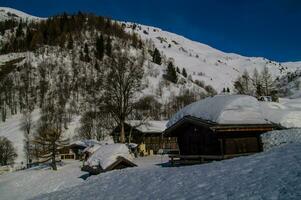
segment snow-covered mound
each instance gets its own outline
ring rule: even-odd
[[[287,128],[301,128],[301,99],[296,99],[292,100],[288,99],[282,99],[281,98],[280,103],[270,102],[261,102],[261,104],[262,110],[265,116],[265,118],[274,123],[279,124]]]
[[[34,198],[39,200],[62,199],[84,199],[88,200],[97,199],[173,199],[276,199],[301,199],[301,169],[300,165],[301,155],[301,144],[291,144],[252,156],[238,158],[207,164],[186,167],[164,168],[154,168],[148,169],[134,168],[106,173],[93,177],[85,183],[68,189],[41,196]]]
[[[100,166],[103,168],[101,169],[106,169],[108,167],[116,161],[118,157],[122,157],[128,159],[128,160],[132,160],[133,159],[129,151],[128,147],[124,144],[111,144],[109,145],[105,145],[99,146],[99,147],[87,161],[86,164],[92,167],[93,166]]]
[[[263,114],[261,110],[260,104],[256,98],[250,96],[242,95],[215,95],[217,96],[207,98],[193,103],[185,107],[179,111],[173,116],[171,118],[167,124],[167,128],[171,126],[181,119],[186,116],[192,116],[221,124],[266,124],[268,123]]]
[[[0,7],[0,21],[3,21],[11,19],[19,20],[21,19],[25,21],[29,21],[42,20],[43,18],[36,17],[23,12],[12,8],[4,7]]]
[[[278,131],[280,130],[268,132],[262,135],[261,136],[264,148],[264,150],[268,150],[276,147],[280,145],[288,144],[293,143],[297,143],[301,144],[301,129],[287,129],[289,130],[284,130]]]

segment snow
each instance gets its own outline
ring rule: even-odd
[[[291,99],[293,100],[287,99],[280,99],[280,103],[272,102],[261,102],[261,106],[266,119],[267,118],[270,121],[274,123],[279,124],[287,128],[301,128],[301,99]]]
[[[118,170],[92,177],[82,184],[71,188],[49,194],[39,196],[34,198],[39,200],[64,199],[87,199],[158,199],[301,199],[301,169],[300,165],[301,155],[301,144],[291,144],[276,148],[269,151],[246,157],[241,157],[223,161],[200,165],[180,167],[132,168],[122,170]]]
[[[150,120],[145,122],[138,120],[129,120],[131,121],[127,121],[127,123],[134,127],[138,130],[145,133],[146,132],[158,133],[162,133],[165,129],[166,127],[167,121],[160,121]]]
[[[32,21],[36,21],[41,20],[46,18],[41,18],[33,16],[18,10],[12,8],[4,7],[0,7],[0,21],[2,21],[10,19],[17,19],[17,20],[21,19],[25,21],[28,20]]]
[[[172,116],[167,124],[167,128],[171,126],[186,116],[192,116],[221,124],[265,124],[272,123],[280,125],[287,128],[301,128],[301,99],[280,99],[280,103],[272,102],[262,102],[253,97],[244,95],[215,95],[217,96],[207,98],[193,103],[185,107]]]
[[[24,133],[22,129],[21,130],[22,124],[22,114],[18,114],[10,117],[5,121],[7,122],[0,122],[0,136],[3,136],[10,140],[13,144],[16,149],[16,151],[18,155],[15,161],[15,168],[23,167],[26,163],[26,157],[24,153]],[[69,128],[64,131],[64,137],[70,139],[71,142],[73,140],[72,139],[75,135],[77,127],[78,129],[80,117],[76,116],[72,120],[68,127]],[[37,109],[33,111],[32,116],[33,127],[32,132],[34,132],[35,131],[37,127],[37,123],[40,117],[40,113],[39,109]],[[107,141],[107,143],[112,143],[112,139],[111,141]]]
[[[219,124],[265,124],[270,123],[266,121],[264,116],[261,110],[260,104],[256,98],[250,96],[242,95],[216,95],[215,97],[209,97],[204,99],[193,103],[185,107],[179,111],[173,116],[171,118],[167,124],[167,128],[171,126],[184,117],[189,115],[206,120],[218,123]]]
[[[22,162],[25,164],[26,162],[24,151],[24,133],[21,129],[22,125],[22,114],[17,114],[19,115],[15,115],[10,118],[4,123],[0,123],[0,136],[4,136],[5,137],[12,142],[15,148],[18,155],[16,160],[14,161],[19,164]],[[40,116],[39,110],[35,110],[32,114],[33,127],[34,126],[38,120]]]
[[[64,164],[62,166],[58,166],[58,171],[53,171],[47,166],[37,167],[26,170],[10,173],[5,174],[0,176],[0,200],[8,200],[12,199],[17,200],[28,199],[38,195],[56,191],[69,187],[71,187],[84,182],[85,181],[79,177],[87,173],[81,171],[80,166],[82,164],[78,161],[64,161]]]
[[[255,68],[260,72],[265,67],[267,67],[273,76],[275,78],[288,72],[293,72],[301,67],[300,62],[280,63],[268,60],[268,59],[260,57],[247,57],[232,53],[226,53],[213,48],[205,44],[191,40],[182,36],[166,31],[156,27],[137,24],[137,28],[133,31],[136,33],[144,40],[152,40],[155,46],[159,51],[165,54],[167,58],[171,58],[175,61],[175,65],[181,69],[185,67],[189,75],[191,73],[193,80],[202,80],[208,85],[212,85],[219,93],[223,88],[228,87],[232,90],[234,80],[246,70],[251,74]],[[133,32],[132,27],[133,23],[127,23],[127,32]]]
[[[108,167],[116,161],[118,157],[122,157],[128,159],[128,160],[132,160],[133,159],[129,151],[128,147],[124,144],[111,144],[109,145],[102,145],[98,147],[98,148],[87,161],[86,164],[92,167],[93,166],[100,166],[103,168],[101,169],[106,169]]]
[[[261,136],[264,147],[264,150],[269,150],[276,147],[277,146],[293,143],[297,143],[301,144],[301,129],[289,129],[287,130],[281,130],[271,131],[266,133],[262,135]]]

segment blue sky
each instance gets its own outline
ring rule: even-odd
[[[36,0],[0,0],[0,6],[12,7],[37,16],[45,17],[60,13],[64,11],[71,13],[76,12],[80,10],[114,18],[115,19],[140,23],[155,26],[185,36],[189,38],[209,45],[223,51],[236,53],[248,56],[260,56],[279,61],[301,61],[301,1],[297,0],[143,0]]]

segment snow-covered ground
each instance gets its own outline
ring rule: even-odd
[[[286,145],[289,144],[293,143],[297,143],[301,144],[301,129],[289,129],[285,130],[278,130],[272,131],[265,133],[262,135],[261,136],[263,144],[264,150],[267,151],[278,146]]]
[[[40,194],[43,194],[61,190],[70,187],[81,184],[88,182],[83,179],[87,178],[87,172],[80,171],[80,168],[83,163],[79,161],[68,161],[64,161],[63,165],[59,166],[57,171],[52,171],[49,166],[44,168],[38,167],[26,170],[8,173],[0,176],[0,200],[18,200],[29,199],[34,197]],[[164,156],[151,156],[149,157],[142,157],[136,158],[132,161],[139,166],[136,169],[140,168],[143,169],[150,169],[159,168],[161,163],[165,163],[168,162],[168,157]],[[88,180],[92,178],[91,176]],[[114,173],[118,171],[114,171]]]
[[[16,160],[15,161],[16,166],[19,167],[23,162],[23,166],[26,162],[26,158],[24,152],[24,133],[22,129],[22,114],[17,114],[7,119],[6,122],[0,122],[0,136],[3,136],[10,140],[15,148],[18,156]],[[76,130],[79,126],[79,122],[80,118],[79,116],[73,118],[73,120],[69,125],[67,130],[65,130],[64,135],[67,139],[68,138],[72,139],[75,134],[76,134]],[[40,117],[40,113],[38,109],[36,109],[32,114],[33,128],[32,132],[33,131],[35,131],[36,125]]]
[[[24,151],[24,133],[21,128],[22,128],[22,114],[17,114],[19,115],[15,115],[8,119],[5,123],[1,122],[0,125],[0,136],[4,136],[5,137],[11,141],[16,150],[18,155],[16,160],[14,161],[17,163],[22,163],[20,162],[26,163]],[[33,127],[36,123],[40,116],[39,110],[35,110],[32,114]]]
[[[275,131],[264,134],[263,141],[267,151],[250,156],[193,166],[171,167],[168,164],[169,157],[165,156],[136,157],[133,161],[138,167],[116,170],[87,178],[87,173],[79,170],[83,163],[78,161],[64,161],[64,164],[58,167],[58,171],[53,171],[48,167],[38,167],[26,170],[8,173],[0,176],[0,199],[8,200],[13,199],[81,199],[190,199],[301,199],[301,144],[300,129],[293,130]]]
[[[69,187],[77,185],[85,181],[79,177],[87,173],[81,171],[79,167],[83,164],[78,161],[63,161],[66,163],[63,165],[58,167],[58,171],[53,171],[48,167],[43,168],[37,167],[26,170],[9,173],[0,176],[0,200],[19,200],[28,199],[40,194],[43,194],[63,189]]]
[[[36,197],[33,199],[56,199],[54,200],[63,199],[129,199],[297,199],[301,199],[301,144],[291,144],[251,156],[238,158],[207,164],[193,166],[177,167],[172,168],[166,167],[132,168],[114,171],[98,175],[90,178],[82,184],[68,189]]]

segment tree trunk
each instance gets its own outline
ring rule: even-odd
[[[120,137],[120,141],[121,143],[125,143],[125,134],[124,125],[124,121],[121,121],[121,125],[120,123],[121,128]]]
[[[53,170],[57,170],[56,162],[55,157],[56,157],[56,153],[55,144],[53,144],[52,158],[52,166]]]

